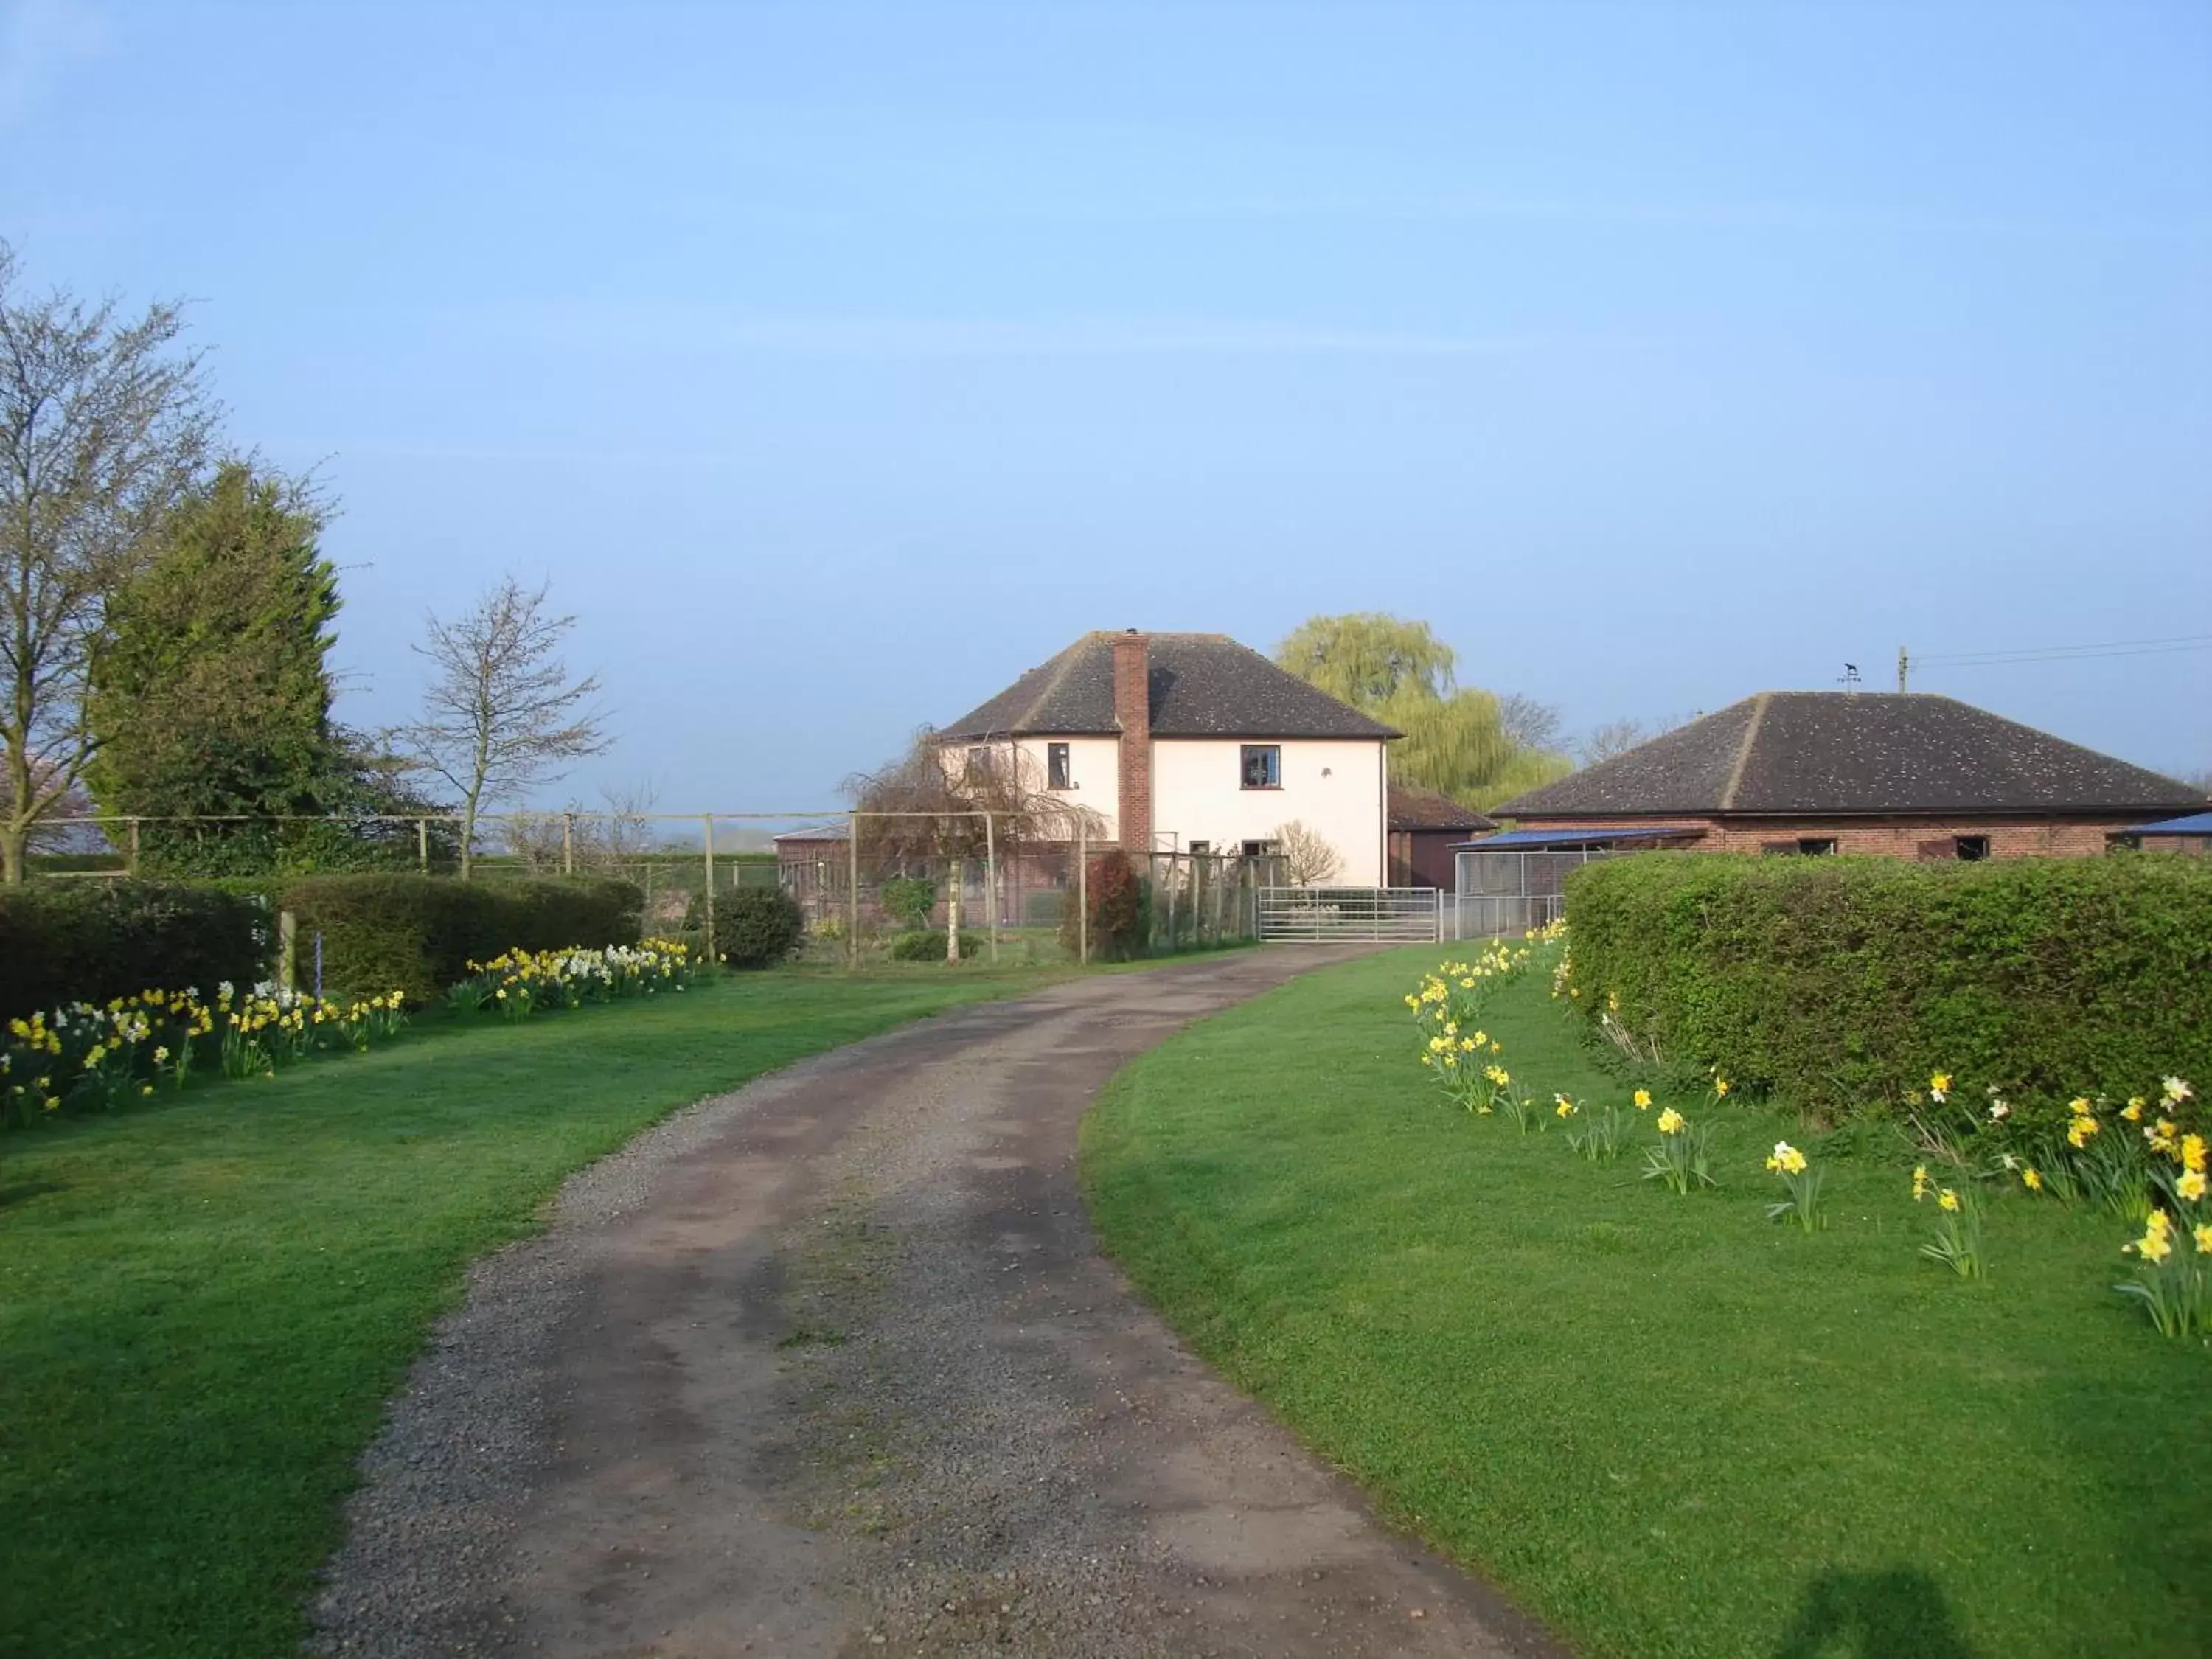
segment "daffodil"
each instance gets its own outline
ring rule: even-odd
[[[2031,1166],[2022,1172],[2023,1185],[2029,1190],[2039,1192],[2044,1190],[2045,1182],[2039,1171]]]
[[[2207,1189],[2207,1176],[2203,1171],[2191,1170],[2185,1173],[2177,1182],[2175,1190],[2179,1197],[2185,1200],[2194,1202],[2203,1199]]]
[[[1808,1166],[1808,1161],[1802,1153],[1785,1141],[1778,1141],[1766,1162],[1767,1170],[1788,1175],[1802,1174]]]
[[[1652,1103],[1652,1097],[1648,1090],[1639,1088],[1634,1091],[1633,1103],[1639,1109],[1648,1109]]]
[[[1938,1196],[1938,1206],[1946,1212],[1957,1212],[1960,1207],[1960,1201],[1956,1191],[1948,1188],[1943,1188]]]
[[[1937,1071],[1931,1076],[1929,1091],[1932,1099],[1940,1103],[1946,1100],[1952,1084],[1951,1075],[1948,1072]]]
[[[1674,1134],[1680,1133],[1686,1127],[1686,1120],[1674,1109],[1670,1107],[1663,1110],[1656,1121],[1656,1127],[1662,1134]]]
[[[1929,1171],[1924,1164],[1914,1169],[1912,1178],[1912,1195],[1914,1201],[1918,1202],[1924,1198],[1931,1185]]]

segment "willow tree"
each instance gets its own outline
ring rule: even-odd
[[[1513,728],[1543,727],[1530,712],[1542,708],[1521,698],[1509,722],[1507,703],[1488,690],[1455,684],[1456,654],[1426,623],[1375,612],[1310,618],[1285,640],[1276,651],[1276,662],[1297,677],[1401,731],[1404,737],[1391,748],[1390,775],[1401,781],[1437,791],[1473,807],[1486,806],[1572,769],[1565,757],[1516,739]]]
[[[171,511],[198,477],[219,412],[206,391],[199,355],[177,349],[185,325],[180,307],[156,302],[134,321],[120,318],[112,301],[85,302],[62,290],[35,297],[18,295],[13,252],[0,241],[0,877],[20,883],[32,833],[73,798],[99,746],[84,708],[91,662],[106,634],[108,601],[150,562]]]

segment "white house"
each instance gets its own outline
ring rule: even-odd
[[[936,735],[949,765],[1017,767],[1022,779],[1087,812],[1095,834],[1131,850],[1237,853],[1271,852],[1283,826],[1295,820],[1329,842],[1341,862],[1332,881],[1346,885],[1382,885],[1386,874],[1388,743],[1400,733],[1311,686],[1224,635],[1127,632],[1089,634]]]

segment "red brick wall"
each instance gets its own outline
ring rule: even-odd
[[[1702,827],[1706,833],[1691,846],[1698,850],[1759,853],[1767,845],[1807,838],[1833,838],[1839,854],[1921,858],[1923,843],[1942,843],[1929,855],[1949,860],[1954,836],[1987,836],[1992,857],[2100,856],[2107,850],[2106,835],[2148,819],[2058,820],[2055,819],[1950,818],[1808,818],[1801,820],[1725,820],[1685,816],[1665,822]],[[1587,822],[1555,817],[1517,820],[1516,828],[1569,830]]]
[[[1114,708],[1119,730],[1117,828],[1121,847],[1129,851],[1150,851],[1152,844],[1153,810],[1152,769],[1152,738],[1149,722],[1149,657],[1147,639],[1133,630],[1113,636]]]

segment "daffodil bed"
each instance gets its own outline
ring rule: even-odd
[[[2166,1340],[2114,1286],[2136,1271],[2118,1247],[2132,1231],[2102,1204],[2061,1205],[2000,1176],[1975,1189],[1976,1278],[1924,1252],[1962,1212],[1913,1201],[1913,1153],[1892,1127],[1865,1122],[1820,1135],[1793,1115],[1705,1091],[1634,1103],[1631,1081],[1597,1062],[1536,972],[1510,973],[1480,1003],[1481,1064],[1446,1090],[1409,1031],[1403,994],[1437,962],[1425,948],[1326,969],[1195,1027],[1123,1072],[1085,1124],[1085,1181],[1108,1246],[1194,1345],[1371,1490],[1384,1511],[1494,1582],[1588,1656],[2049,1655],[2201,1655],[2212,1641],[2212,1360],[2201,1340]]]
[[[288,1066],[171,1098],[165,1076],[155,1099],[94,1119],[57,1111],[37,1133],[0,1135],[0,1507],[9,1523],[0,1587],[0,1654],[31,1656],[275,1656],[295,1652],[311,1572],[335,1540],[337,1498],[428,1322],[454,1296],[466,1260],[527,1230],[558,1180],[673,1109],[784,1064],[939,1009],[1034,987],[1041,975],[976,969],[953,977],[926,968],[848,975],[795,971],[717,979],[677,995],[526,1022],[461,1020],[432,1009],[400,1041],[329,1062]]]

